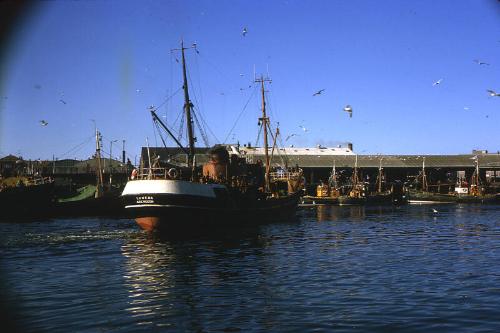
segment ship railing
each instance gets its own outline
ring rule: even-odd
[[[297,179],[297,178],[302,176],[302,174],[301,172],[293,171],[285,171],[281,172],[271,172],[270,174],[270,178],[276,180],[284,180]]]
[[[39,176],[41,177],[36,177],[28,179],[28,180],[26,183],[26,185],[36,185],[47,184],[52,182],[52,178],[50,177],[43,177]]]
[[[167,168],[159,167],[155,167],[151,168],[143,168],[137,175],[137,177],[132,178],[134,179],[162,179],[169,178],[168,175],[168,170]]]

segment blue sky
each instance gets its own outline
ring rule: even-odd
[[[171,53],[183,37],[186,44],[197,43],[199,53],[187,51],[192,100],[207,123],[210,145],[225,140],[255,143],[258,134],[259,98],[254,89],[253,72],[269,74],[273,81],[267,88],[270,114],[273,123],[279,122],[283,137],[296,133],[286,144],[298,146],[333,145],[353,141],[355,151],[361,154],[451,154],[468,153],[473,149],[500,150],[500,97],[489,97],[487,89],[500,91],[500,3],[492,0],[346,1],[184,1],[62,1],[42,2],[35,13],[18,26],[8,45],[3,45],[0,72],[0,155],[11,153],[32,159],[71,158],[88,158],[93,152],[93,119],[104,136],[104,149],[109,152],[110,140],[126,141],[127,155],[133,160],[148,138],[150,146],[161,145],[147,109],[154,104],[173,128],[179,127],[178,116],[182,108],[182,94],[177,94],[164,103],[182,84],[178,53]],[[341,109],[348,104],[354,109],[352,119]],[[320,96],[312,96],[318,89],[326,89]],[[47,120],[48,126],[41,126],[39,120]],[[475,58],[490,65],[478,65]],[[245,36],[241,35],[244,27],[249,31]],[[113,147],[116,157],[121,149]],[[198,134],[198,145],[204,144]]]

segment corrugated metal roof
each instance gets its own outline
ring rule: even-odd
[[[461,155],[358,155],[358,166],[364,168],[378,168],[381,159],[383,168],[421,168],[425,156],[425,167],[436,168],[444,167],[449,168],[470,168],[475,166],[474,157],[478,156],[479,164],[480,168],[488,169],[500,169],[500,154],[482,154],[478,155],[466,154]],[[315,155],[290,155],[286,156],[274,155],[272,161],[273,164],[282,164],[282,161],[288,161],[288,165],[293,165],[297,164],[301,167],[312,168],[329,168],[333,166],[334,160],[337,168],[350,168],[354,167],[356,155],[337,155],[333,156]],[[159,155],[162,161],[170,160],[185,163],[187,157],[177,148],[169,148],[155,147],[150,149],[150,154],[155,155]],[[203,163],[208,160],[206,154],[210,148],[196,148],[196,159],[199,164]],[[264,159],[264,155],[248,154],[246,156],[251,160],[255,161]],[[147,148],[143,147],[142,150],[143,156],[147,156]]]
[[[423,163],[423,155],[358,155],[358,167],[367,167],[378,168],[381,162],[383,168],[421,168]],[[315,156],[288,156],[288,163],[293,165],[297,164],[302,167],[332,167],[334,162],[337,167],[354,167],[356,156],[337,156],[333,157]],[[425,155],[425,166],[436,168],[440,167],[459,168],[467,168],[475,166],[474,155]],[[480,155],[478,158],[480,168],[500,168],[500,155],[487,154],[489,155]],[[279,158],[274,157],[272,162],[279,162]]]

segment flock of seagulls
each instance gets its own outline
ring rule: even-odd
[[[482,66],[490,66],[490,63],[476,59],[474,59],[474,62],[479,65]],[[490,97],[500,97],[500,93],[498,93],[492,90],[488,89],[487,92],[489,93]],[[444,79],[440,79],[436,81],[431,85],[435,86],[440,85],[443,80]],[[470,108],[464,107],[465,110],[467,110]]]
[[[343,109],[343,111],[348,113],[350,118],[352,118],[353,110],[352,106],[348,104]],[[473,59],[475,63],[481,66],[490,66],[490,64],[486,62],[477,59]],[[487,90],[487,91],[491,97],[500,97],[500,93],[498,93],[492,90]],[[321,89],[313,93],[313,97],[317,96],[322,95],[325,89]],[[241,33],[243,37],[247,37],[248,29],[244,26]],[[442,78],[432,83],[432,86],[437,86],[442,83],[443,79]],[[291,138],[300,135],[293,133],[286,137],[285,141],[287,141]],[[39,123],[43,126],[47,126],[48,122],[44,120],[40,120]],[[305,132],[310,131],[302,125],[298,126]],[[66,105],[67,103],[64,99],[58,99],[61,103]],[[37,89],[41,89],[41,85],[36,84],[34,87]],[[240,90],[245,90],[252,87],[251,85],[247,88],[240,88]],[[135,90],[137,93],[141,92],[140,88]],[[193,46],[196,50],[196,43],[193,43]],[[464,107],[464,110],[469,110],[469,107]],[[244,74],[238,74],[243,78]],[[434,213],[438,212],[434,209],[433,209]],[[179,62],[178,58],[174,59]],[[224,95],[224,93],[222,92],[219,94]]]
[[[476,59],[474,59],[473,62],[480,66],[490,66],[490,63]],[[485,90],[487,91],[490,97],[500,97],[500,93],[490,89]],[[434,82],[433,82],[432,86],[436,86],[440,84],[443,80],[444,79],[440,79]],[[464,110],[469,110],[469,107],[464,107]],[[489,118],[489,115],[486,115],[486,118]]]
[[[349,118],[352,118],[353,113],[353,109],[351,105],[346,105],[343,109],[343,111],[348,113],[349,114]],[[475,63],[481,66],[490,66],[490,64],[484,61],[478,60],[479,59],[474,59]],[[500,97],[500,92],[496,92],[493,90],[487,90],[487,91],[491,97]],[[443,77],[438,80],[433,82],[431,86],[436,86],[440,85],[443,81]],[[313,97],[321,95],[325,90],[326,89],[321,89],[312,94]],[[298,126],[301,127],[304,131],[308,131],[302,126]],[[469,107],[464,107],[464,110],[469,110]],[[287,141],[290,137],[294,136],[287,136]],[[246,34],[246,30],[244,30],[245,32]]]
[[[343,110],[343,111],[348,113],[349,114],[349,118],[352,118],[353,110],[351,106],[352,105],[346,105]],[[325,90],[326,89],[321,89],[317,91],[312,95],[313,97],[321,95]]]

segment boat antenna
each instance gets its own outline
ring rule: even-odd
[[[191,113],[193,106],[192,102],[190,100],[189,95],[187,77],[186,70],[185,49],[191,49],[196,48],[196,46],[184,47],[183,39],[181,42],[181,49],[174,49],[171,51],[176,51],[180,50],[181,52],[183,80],[184,100],[184,109],[186,117],[187,132],[189,145],[188,161],[188,165],[194,169],[195,167],[194,161],[195,149],[195,143],[196,139],[193,132],[193,119]]]
[[[270,174],[269,176],[270,168],[270,162],[268,150],[269,149],[268,144],[268,140],[267,133],[269,125],[269,119],[267,116],[266,112],[265,91],[264,86],[266,82],[272,82],[268,77],[264,78],[261,74],[261,78],[255,80],[256,83],[261,83],[262,108],[262,117],[258,119],[263,131],[264,148],[265,154],[265,190],[269,192],[269,182]]]

